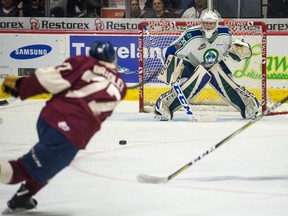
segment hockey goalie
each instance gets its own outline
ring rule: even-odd
[[[232,73],[223,60],[226,56],[237,62],[244,60],[251,57],[252,53],[250,45],[242,39],[237,39],[233,41],[228,27],[218,25],[218,17],[213,11],[206,11],[201,18],[201,25],[189,28],[185,31],[173,42],[168,46],[165,55],[166,60],[158,79],[169,85],[172,85],[177,82],[189,102],[208,84],[227,102],[238,110],[244,119],[249,119],[253,118],[257,115],[259,107],[259,103],[254,95],[238,84],[235,80]],[[180,101],[178,100],[176,92],[172,89],[161,95],[156,102],[154,112],[159,120],[169,120],[173,118],[173,113],[181,107]]]

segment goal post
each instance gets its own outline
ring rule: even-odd
[[[261,104],[262,113],[267,110],[268,99],[273,98],[268,91],[267,82],[266,66],[267,56],[267,40],[266,23],[259,21],[237,21],[226,19],[218,24],[229,26],[233,38],[243,38],[252,46],[252,58],[239,62],[240,63],[226,59],[225,62],[233,73],[238,83],[253,93]],[[199,25],[200,21],[173,21],[161,20],[159,21],[147,21],[139,23],[139,82],[142,82],[146,76],[151,76],[151,73],[157,73],[161,70],[166,49],[169,44],[179,37],[182,32],[188,28],[194,26]],[[161,94],[172,88],[158,80],[157,76],[139,88],[139,112],[145,112],[152,109],[144,109],[148,106],[154,106],[157,99]],[[212,108],[227,106],[226,102],[210,87],[208,86],[190,102],[193,110],[193,105],[206,105]],[[286,88],[283,92],[283,97],[288,93]],[[285,111],[278,114],[288,114]],[[279,90],[276,94],[279,96]],[[272,89],[272,96],[274,90]]]

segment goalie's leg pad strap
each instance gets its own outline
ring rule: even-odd
[[[227,67],[222,67],[218,64],[215,64],[214,66],[210,68],[210,72],[212,76],[212,78],[210,82],[211,86],[215,89],[224,100],[240,111],[243,118],[250,118],[256,115],[259,107],[259,104],[257,100],[253,95],[253,94],[249,92],[244,88],[237,84],[229,77],[229,73],[228,71],[224,71],[223,68],[230,71]]]
[[[0,164],[0,183],[7,184],[11,181],[13,175],[13,171],[12,167],[9,162],[5,162],[1,161]]]
[[[200,65],[195,70],[192,74],[192,76],[184,81],[180,86],[183,93],[188,101],[196,96],[205,86],[210,80],[211,76],[208,72],[204,67]],[[176,93],[173,89],[163,94],[159,99],[162,100],[169,109],[171,113],[173,113],[181,107],[181,104],[177,97]],[[187,75],[187,70],[186,73]],[[190,73],[191,75],[191,70]]]

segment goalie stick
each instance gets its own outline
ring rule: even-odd
[[[140,174],[137,176],[137,180],[142,183],[151,183],[153,184],[166,183],[182,172],[187,169],[206,156],[215,150],[234,137],[239,134],[252,125],[260,120],[265,116],[269,115],[272,112],[277,108],[287,101],[288,101],[288,96],[284,98],[279,102],[275,104],[269,109],[265,112],[264,112],[253,120],[251,120],[243,126],[235,131],[215,145],[211,147],[203,153],[190,162],[185,165],[179,169],[177,171],[166,177],[160,177],[144,174]]]

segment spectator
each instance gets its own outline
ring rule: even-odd
[[[184,11],[191,7],[193,7],[195,3],[194,4],[194,0],[181,0],[179,5],[179,9],[182,11]]]
[[[53,16],[56,17],[65,17],[67,14],[67,6],[68,8],[67,4],[68,4],[67,2],[71,0],[49,0],[50,4],[51,14],[52,18]],[[64,14],[64,15],[62,14],[63,12]]]
[[[79,15],[78,17],[83,18],[99,18],[99,16],[96,11],[96,8],[92,5],[88,5],[86,11],[85,9],[84,13]]]
[[[130,16],[127,18],[142,18],[143,15],[145,11],[143,11],[140,7],[139,0],[131,0],[130,5]],[[123,17],[124,17],[125,19],[126,15],[125,13]]]
[[[89,5],[93,5],[95,7],[97,15],[98,14],[101,18],[101,11],[102,7],[108,7],[109,3],[109,0],[86,0],[88,1],[87,4]]]
[[[23,17],[23,9],[22,11],[23,6],[23,2],[20,2],[17,7],[17,9],[14,5],[14,0],[2,0],[2,5],[0,7],[0,17]]]
[[[153,0],[153,4],[152,9],[154,10],[150,11],[146,11],[143,15],[143,18],[175,18],[180,17],[175,14],[176,13],[170,12],[165,10],[164,5],[164,4],[163,0]]]
[[[171,12],[176,13],[174,12],[179,11],[179,5],[181,0],[163,0],[165,10]]]
[[[268,18],[288,18],[288,0],[268,0],[267,17]]]
[[[181,16],[185,10],[193,6],[194,6],[194,0],[164,0],[164,8],[170,12],[171,12],[175,13],[178,17],[182,17]]]
[[[163,0],[164,6],[165,9],[170,11],[170,9],[174,9],[172,11],[178,10],[179,6],[181,0]],[[153,11],[153,0],[146,0],[146,2],[145,2],[143,10],[146,11]]]
[[[85,13],[87,6],[87,1],[85,0],[68,0],[67,9],[67,17],[77,17],[84,13]]]
[[[200,18],[201,14],[207,11],[208,11],[207,4],[207,0],[194,0],[195,4],[193,7],[189,8],[183,13],[182,18]],[[220,19],[221,16],[215,9],[214,11]]]
[[[146,0],[146,2],[145,2],[143,10],[146,12],[148,11],[152,11],[153,10],[152,7],[152,3],[153,5],[152,1],[154,0]]]
[[[51,17],[65,17],[65,12],[63,8],[58,6],[54,8],[51,10]]]
[[[29,0],[28,4],[24,4],[24,8],[23,12],[25,17],[45,17],[45,8],[41,6],[40,1],[38,0]]]

